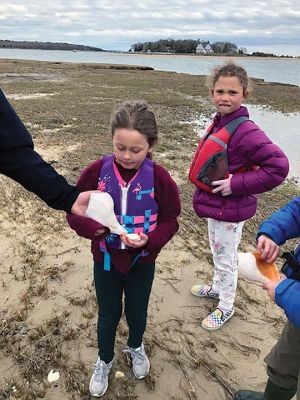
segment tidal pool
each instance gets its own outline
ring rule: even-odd
[[[290,164],[290,168],[289,177],[294,177],[299,178],[300,176],[300,113],[289,113],[287,114],[270,110],[266,107],[250,105],[247,105],[251,119],[264,130],[274,143],[278,144],[288,157]]]

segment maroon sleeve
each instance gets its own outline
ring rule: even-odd
[[[167,171],[161,166],[155,164],[154,168],[155,198],[159,206],[158,217],[158,223],[156,229],[148,234],[149,239],[147,246],[147,250],[151,253],[158,253],[175,234],[179,227],[177,219],[181,211],[178,187]]]
[[[69,224],[72,229],[75,230],[78,235],[91,240],[93,239],[97,230],[104,227],[100,223],[90,218],[84,216],[80,216],[68,213],[66,217]],[[77,188],[81,191],[96,190],[97,188],[99,174],[103,163],[102,159],[94,162],[84,169],[81,174],[76,185]],[[100,240],[106,233],[99,237]]]

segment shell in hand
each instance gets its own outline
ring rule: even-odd
[[[88,207],[86,211],[86,215],[100,223],[104,226],[109,228],[111,233],[118,234],[118,235],[127,234],[127,230],[118,222],[114,212],[114,203],[112,197],[108,193],[104,192],[91,193],[89,202]]]
[[[248,253],[238,253],[238,271],[239,275],[245,279],[258,282],[263,283],[271,281],[275,282],[279,282],[280,276],[275,263],[269,264],[265,262],[261,259],[261,254],[257,252],[250,252]]]
[[[138,234],[134,233],[130,233],[126,235],[127,238],[131,240],[136,242],[141,241],[141,237]]]

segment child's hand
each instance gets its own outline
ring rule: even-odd
[[[142,247],[146,245],[148,241],[148,236],[143,233],[139,233],[139,235],[141,239],[140,241],[135,241],[131,240],[125,235],[121,235],[121,238],[125,245],[126,245],[133,248],[138,248]]]
[[[280,282],[275,282],[271,281],[263,284],[262,287],[265,291],[266,290],[270,298],[274,301],[275,301],[275,291],[277,286],[282,280],[286,279],[286,276],[282,274],[281,277]]]
[[[279,246],[275,243],[272,239],[265,235],[261,235],[258,239],[257,246],[257,251],[261,252],[261,258],[266,261],[265,262],[269,263],[273,263],[277,258],[279,254],[280,250]]]
[[[232,175],[231,173],[227,179],[226,179],[215,181],[212,182],[212,185],[217,186],[219,186],[211,191],[213,192],[211,193],[219,193],[219,191],[222,196],[227,196],[231,194],[232,194],[231,185],[230,181],[231,182]]]

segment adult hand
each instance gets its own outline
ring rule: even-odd
[[[277,286],[282,280],[286,279],[286,276],[282,274],[279,282],[275,282],[271,281],[264,283],[262,286],[263,289],[266,290],[270,298],[274,301],[275,301],[275,291]]]
[[[143,233],[139,233],[139,235],[141,239],[140,241],[134,241],[129,239],[125,234],[120,236],[122,237],[121,238],[125,245],[126,245],[133,248],[138,248],[142,247],[146,245],[148,241],[148,236]]]
[[[95,193],[100,192],[96,190],[92,190],[90,191],[86,191],[79,194],[71,209],[71,213],[77,215],[84,215],[87,209],[90,198],[91,193]]]
[[[232,194],[231,185],[232,174],[229,174],[229,177],[225,179],[221,180],[213,181],[212,184],[214,186],[219,186],[211,191],[213,192],[211,193],[219,193],[219,191],[222,196],[227,196],[231,194]]]
[[[257,251],[261,253],[261,257],[265,262],[269,263],[273,263],[277,258],[279,254],[280,250],[279,246],[275,243],[272,239],[265,235],[261,235],[258,239],[257,246]]]

